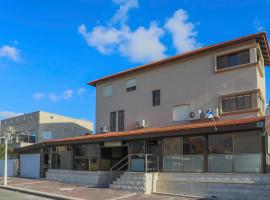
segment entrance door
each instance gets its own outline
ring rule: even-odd
[[[159,146],[159,142],[157,141],[147,141],[146,144],[146,158],[145,156],[147,168],[146,170],[150,172],[154,172],[158,171],[159,165],[159,153],[160,151]]]

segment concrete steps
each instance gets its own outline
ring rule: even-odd
[[[270,199],[270,175],[264,174],[198,174],[176,173],[159,173],[158,179],[156,183],[156,193],[167,193],[183,195],[200,196],[200,197],[229,200],[255,200],[253,199],[263,200]]]
[[[110,183],[110,188],[112,189],[125,191],[141,193],[151,193],[152,187],[152,181],[153,173],[149,173],[131,172],[126,172],[118,178],[111,184]]]

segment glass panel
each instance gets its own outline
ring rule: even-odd
[[[230,97],[230,111],[236,111],[236,97]]]
[[[236,66],[238,64],[237,61],[237,54],[236,53],[234,54],[228,55],[228,67]]]
[[[234,155],[234,159],[235,167],[234,165],[235,171],[236,172],[261,172],[262,170],[261,161],[262,163],[262,155],[259,153],[255,154],[238,154]]]
[[[217,69],[222,69],[227,67],[228,65],[228,56],[218,56],[217,59]]]
[[[110,131],[112,132],[116,131],[116,112],[110,112]]]
[[[222,135],[209,135],[208,138],[208,150],[210,154],[228,154],[233,153],[233,136],[230,134],[224,134]]]
[[[202,155],[192,155],[186,156],[187,155],[183,156],[184,166],[184,172],[203,172],[204,156]]]
[[[223,112],[227,112],[230,111],[230,98],[223,98],[222,103],[222,110]]]
[[[237,56],[238,58],[237,57],[238,63],[238,65],[249,63],[250,63],[250,59],[249,50],[243,50],[245,51],[238,52]]]
[[[237,153],[258,153],[262,151],[261,146],[262,146],[260,132],[252,131],[249,132],[237,133],[234,134],[234,152]]]
[[[208,155],[208,171],[211,172],[216,172],[214,173],[223,172],[232,172],[233,170],[232,165],[233,167],[233,155]]]
[[[124,131],[124,110],[120,110],[122,111],[118,111],[118,131]]]
[[[237,96],[237,110],[243,110],[244,108],[244,96]]]
[[[168,138],[164,138],[163,141],[163,155],[177,155],[182,154],[182,138],[180,137],[172,137]]]
[[[144,171],[144,159],[139,158],[135,159],[137,158],[133,159],[131,159],[131,171]]]
[[[178,172],[183,171],[183,157],[178,155],[173,155],[169,156],[163,156],[163,171],[166,172]]]
[[[104,97],[107,97],[112,96],[112,85],[108,85],[110,86],[106,86],[104,89],[104,95],[103,93]]]
[[[251,99],[251,95],[245,95],[244,98],[244,106],[245,104],[244,109],[251,109],[252,107]]]
[[[73,156],[78,157],[87,157],[89,154],[89,146],[87,145],[75,145],[75,155]]]
[[[183,144],[183,153],[189,155],[203,154],[204,152],[205,145],[205,141],[203,136],[195,136],[191,137],[184,137]]]
[[[131,147],[131,154],[144,154],[144,142],[134,142],[130,143]]]

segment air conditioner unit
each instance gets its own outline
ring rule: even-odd
[[[109,131],[108,130],[107,126],[103,126],[100,128],[101,132],[101,133],[105,133]]]
[[[147,125],[146,120],[139,120],[141,121],[136,121],[136,128],[143,128],[147,127]]]

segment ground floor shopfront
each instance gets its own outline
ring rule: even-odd
[[[23,148],[19,150],[19,154],[31,153],[31,151],[40,152],[40,166],[41,176],[45,176],[47,169],[61,169],[91,171],[119,171],[142,172],[184,172],[207,173],[265,173],[269,172],[269,137],[268,132],[269,125],[268,118],[262,117],[260,118],[247,119],[232,121],[202,123],[194,125],[186,125],[169,128],[147,129],[143,129],[127,132],[109,133],[49,141],[35,146]]]

